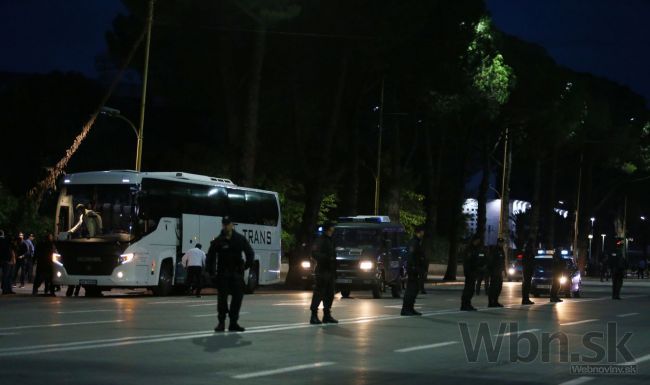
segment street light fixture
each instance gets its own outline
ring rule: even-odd
[[[138,130],[134,124],[127,118],[121,114],[120,110],[113,108],[104,106],[100,109],[100,113],[112,117],[117,118],[124,121],[129,124],[137,138],[138,142],[136,149],[136,162],[135,171],[141,171],[137,160],[141,158],[139,154],[140,150],[141,152],[141,147],[140,143],[142,142],[141,137]]]
[[[601,252],[604,253],[604,249],[605,241],[606,234],[601,234],[602,239],[602,243]]]

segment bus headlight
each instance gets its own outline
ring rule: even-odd
[[[508,270],[508,274],[510,275],[514,275],[516,271],[513,267],[510,267]]]
[[[134,257],[134,254],[132,253],[127,253],[129,254],[124,254],[120,255],[119,259],[119,263],[122,264],[124,264],[132,261]]]
[[[311,262],[309,261],[302,261],[301,263],[301,267],[304,269],[310,269],[311,267]]]
[[[364,261],[360,262],[360,268],[361,270],[365,270],[367,271],[372,269],[374,265],[373,262],[369,261]]]
[[[52,261],[56,263],[61,263],[61,255],[58,253],[53,253],[52,256]]]
[[[562,285],[566,284],[567,280],[568,279],[564,276],[561,276],[559,280],[560,284]]]

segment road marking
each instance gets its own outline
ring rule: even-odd
[[[18,333],[0,333],[0,336],[4,336],[15,335]]]
[[[404,306],[402,305],[390,305],[388,306],[383,306],[386,308],[395,308],[400,309]],[[423,307],[421,306],[416,306],[413,308],[417,309],[421,309]]]
[[[212,313],[204,314],[194,315],[192,316],[194,317],[214,317],[218,316],[218,313],[216,312]],[[250,314],[249,312],[240,312],[239,314],[241,315]]]
[[[188,305],[188,307],[198,307],[209,306],[213,306],[217,304],[217,301],[212,301],[208,303],[200,304]]]
[[[616,316],[620,318],[632,316],[639,315],[639,313],[628,313],[624,314],[618,315]]]
[[[529,332],[536,332],[540,330],[541,329],[525,329],[527,330],[522,330],[514,332],[509,332],[501,334],[497,334],[494,336],[500,337],[504,337],[512,335],[517,335]]]
[[[560,384],[558,385],[578,385],[583,384],[590,381],[594,379],[593,377],[580,377],[573,380],[567,381]]]
[[[598,319],[589,319],[585,320],[577,321],[565,323],[560,323],[560,326],[569,326],[581,324],[593,322],[598,321]]]
[[[116,310],[102,309],[95,309],[93,310],[88,310],[68,311],[60,311],[56,313],[59,314],[73,314],[84,313],[103,312],[111,312]],[[127,311],[130,311],[130,309],[127,309]]]
[[[281,303],[276,303],[271,306],[309,306],[311,302],[279,302]]]
[[[124,322],[124,320],[111,320],[109,321],[94,321],[86,322],[64,323],[49,324],[31,325],[25,325],[21,326],[9,327],[0,328],[0,330],[15,330],[35,328],[61,327],[64,326],[72,326],[85,325],[96,324],[115,323]]]
[[[447,346],[451,345],[456,344],[459,342],[457,341],[446,341],[448,342],[444,342],[426,345],[417,346],[406,348],[405,348],[394,350],[394,352],[399,353],[403,353],[415,351],[435,348]]]
[[[194,300],[191,298],[186,299],[188,300],[183,300],[165,301],[161,301],[149,302],[147,303],[151,305],[156,304],[187,304],[199,302],[216,302],[213,300]]]
[[[301,365],[294,366],[282,368],[251,373],[243,374],[232,376],[233,379],[246,379],[267,376],[297,371],[317,368],[334,365],[334,362],[317,362],[317,363]]]

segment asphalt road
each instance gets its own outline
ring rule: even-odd
[[[216,295],[204,295],[203,297],[157,297],[124,290],[101,298],[30,297],[26,289],[14,296],[0,297],[0,384],[400,384],[481,383],[612,384],[650,384],[650,286],[629,284],[623,287],[623,301],[611,301],[609,287],[593,283],[585,287],[582,299],[566,299],[564,303],[552,305],[547,298],[535,298],[536,305],[520,306],[520,283],[505,283],[501,301],[507,307],[501,309],[487,308],[485,295],[475,297],[473,303],[481,310],[472,313],[458,311],[461,285],[437,285],[428,287],[429,294],[418,297],[417,308],[425,314],[420,317],[399,317],[401,299],[372,299],[369,292],[352,293],[354,298],[342,300],[338,294],[332,312],[341,321],[339,325],[312,326],[307,323],[311,293],[266,287],[254,295],[245,296],[240,322],[247,330],[243,333],[213,333],[216,321]],[[550,348],[532,348],[532,363],[510,358],[511,342],[526,335],[540,340],[545,332],[562,332],[570,354],[593,354],[582,341],[585,333],[607,331],[610,322],[610,340],[622,339],[625,333],[632,333],[625,346],[633,357],[616,356],[617,363],[637,368],[637,375],[571,374],[571,363],[560,363],[561,354],[556,341]],[[471,345],[483,323],[485,336],[495,343],[502,342],[498,357],[489,358],[483,350],[473,359]],[[520,358],[528,352],[529,342],[518,342]],[[617,326],[617,338],[611,338],[611,327]],[[591,341],[604,346],[607,344],[598,338]],[[463,322],[467,325],[467,336],[463,337]],[[608,364],[606,357],[594,364]],[[518,329],[510,329],[513,322]]]

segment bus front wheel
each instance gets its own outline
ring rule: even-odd
[[[170,260],[166,260],[162,263],[161,267],[158,283],[152,290],[155,296],[166,296],[170,294],[172,290],[173,286],[173,276],[172,265]]]

